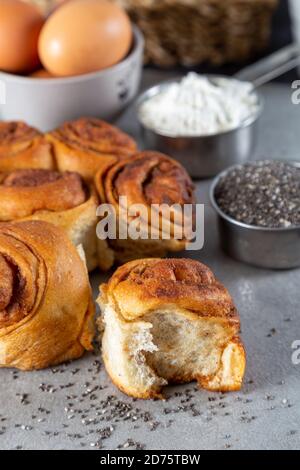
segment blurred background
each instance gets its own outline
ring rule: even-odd
[[[290,43],[295,39],[300,42],[300,0],[142,0],[111,0],[126,9],[133,22],[137,23],[142,30],[146,38],[145,63],[147,67],[166,68],[170,70],[194,70],[200,72],[211,72],[231,74],[237,71],[242,67]],[[38,4],[43,11],[51,11],[55,5],[69,0],[26,0]],[[297,72],[293,71],[277,79],[281,81],[291,81],[297,76]]]

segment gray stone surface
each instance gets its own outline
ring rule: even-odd
[[[248,364],[244,387],[241,392],[224,395],[198,391],[194,384],[167,388],[165,401],[135,401],[121,394],[110,382],[101,363],[99,354],[91,354],[69,364],[38,372],[26,373],[9,370],[0,370],[0,448],[47,449],[93,449],[101,447],[111,450],[118,447],[135,448],[142,444],[147,449],[300,449],[300,367],[292,364],[292,342],[300,338],[300,270],[278,272],[258,269],[238,263],[225,256],[219,249],[215,216],[209,204],[208,197],[209,181],[197,182],[198,200],[206,204],[205,243],[204,249],[197,253],[189,252],[184,256],[191,256],[209,265],[232,293],[241,315],[243,337],[247,351]],[[299,152],[300,137],[299,130],[300,106],[291,105],[289,87],[281,85],[271,85],[262,89],[267,103],[261,123],[261,133],[256,157],[300,159]],[[120,121],[121,126],[136,135],[138,131],[133,113],[129,111]],[[148,85],[166,76],[146,71],[144,85]],[[92,277],[96,297],[98,283],[108,277],[97,274]]]

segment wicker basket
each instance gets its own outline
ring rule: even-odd
[[[271,28],[271,16],[279,0],[111,0],[125,8],[134,22],[140,27],[146,37],[146,48],[145,61],[162,66],[181,64],[189,66],[205,62],[217,64],[246,61],[265,48],[268,44]]]

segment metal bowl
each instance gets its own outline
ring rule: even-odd
[[[234,219],[223,212],[218,205],[215,198],[215,189],[220,179],[230,172],[237,165],[235,165],[220,173],[214,180],[210,189],[210,199],[211,203],[218,215],[218,225],[221,247],[227,254],[237,260],[256,266],[271,269],[288,269],[295,268],[300,266],[300,226],[293,226],[285,228],[267,228],[245,224]],[[300,168],[300,162],[285,161],[285,163],[292,164]]]
[[[170,155],[182,164],[193,178],[206,178],[214,176],[229,166],[246,162],[254,152],[257,140],[258,120],[263,109],[263,101],[261,95],[255,91],[252,92],[256,94],[258,104],[256,112],[243,121],[240,126],[228,131],[210,135],[192,136],[179,136],[169,135],[161,130],[150,128],[143,122],[139,115],[139,110],[142,104],[147,100],[154,97],[171,84],[180,81],[179,80],[170,80],[149,89],[138,97],[136,105],[136,112],[143,131],[143,136],[146,147],[154,149]],[[225,77],[213,75],[208,77],[212,80]]]

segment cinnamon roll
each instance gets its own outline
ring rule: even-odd
[[[86,255],[88,270],[94,269],[98,264],[98,252],[96,232],[97,219],[96,214],[98,199],[93,186],[85,184],[79,174],[68,172],[62,173],[50,170],[30,169],[26,170],[17,170],[6,173],[0,172],[0,221],[33,220],[41,220],[50,222],[64,229],[75,246],[82,245]]]
[[[47,140],[52,143],[57,164],[60,171],[75,171],[82,175],[85,179],[93,179],[97,170],[108,163],[113,163],[124,157],[128,157],[137,150],[135,141],[130,137],[115,127],[101,120],[94,118],[82,118],[77,120],[64,123],[62,126],[46,135]]]
[[[15,223],[0,223],[0,367],[14,367],[24,370],[40,369],[79,357],[87,350],[92,350],[92,341],[94,333],[94,309],[87,272],[84,264],[75,248],[61,229],[49,223],[38,221]]]
[[[100,329],[104,332],[102,340],[103,357],[106,369],[112,380],[121,391],[136,398],[148,398],[161,397],[161,390],[167,384],[188,382],[196,380],[200,387],[212,391],[233,391],[241,388],[246,362],[244,348],[239,337],[240,323],[238,314],[230,295],[224,286],[218,282],[208,267],[191,259],[146,259],[133,261],[120,267],[111,278],[108,283],[101,286],[99,301],[102,313],[99,323]]]
[[[122,160],[110,166],[104,167],[97,172],[95,179],[95,183],[101,203],[109,203],[115,210],[118,228],[136,221],[136,214],[131,216],[124,209],[123,205],[126,201],[127,209],[136,204],[141,205],[143,210],[139,215],[141,236],[137,239],[131,239],[130,234],[122,239],[117,232],[116,239],[99,240],[102,245],[101,269],[108,269],[114,262],[123,263],[137,258],[150,257],[164,257],[168,251],[179,251],[184,249],[190,241],[189,237],[184,232],[183,225],[192,225],[192,220],[183,217],[183,209],[185,205],[193,206],[195,202],[194,188],[190,178],[185,170],[179,163],[167,156],[157,152],[146,151],[137,153],[130,158]],[[176,209],[173,214],[172,207]]]
[[[54,163],[50,145],[39,131],[22,122],[6,122],[2,121],[0,124],[0,171],[8,171],[12,169],[37,168],[48,169],[53,169],[55,165]]]

